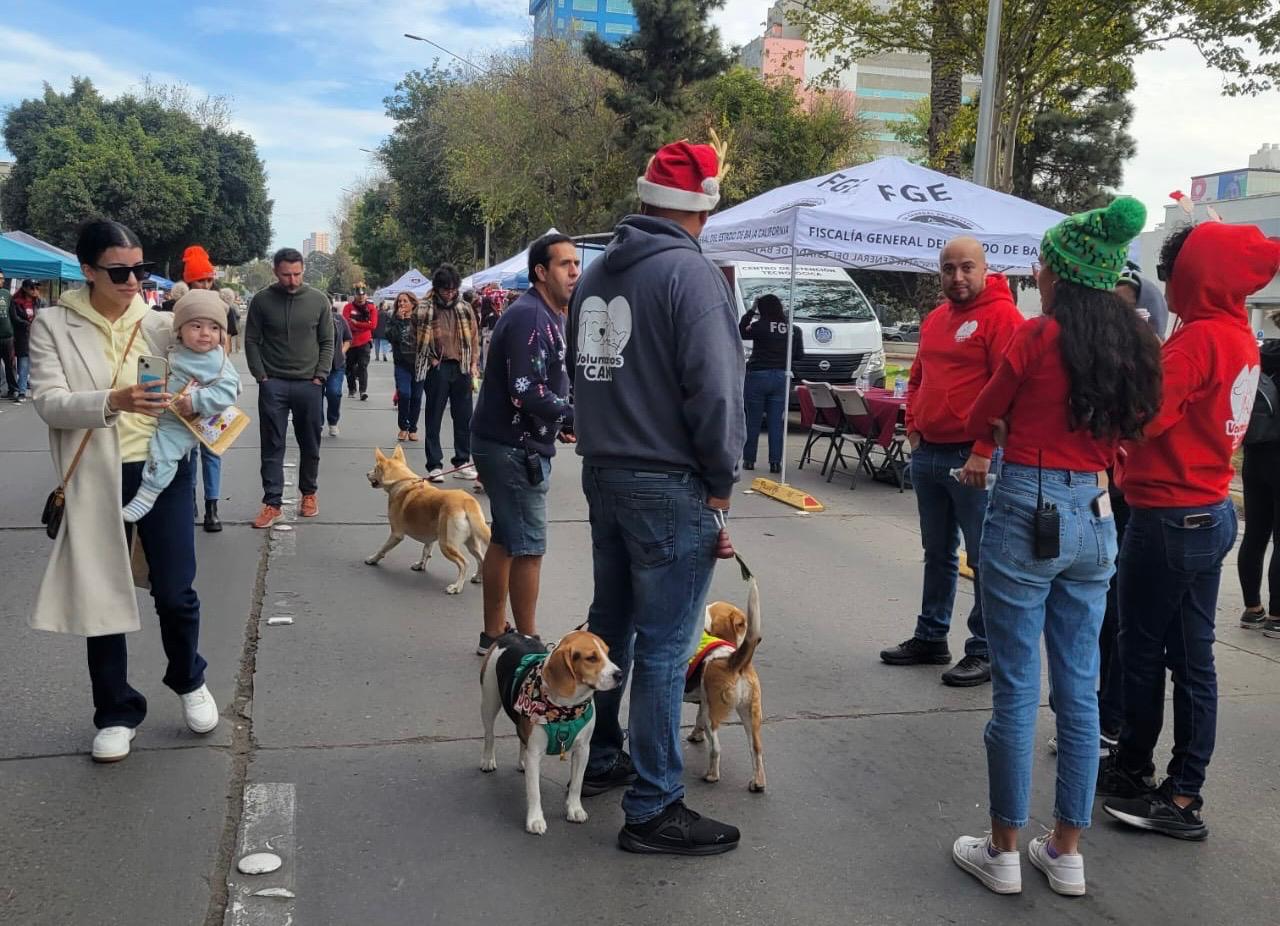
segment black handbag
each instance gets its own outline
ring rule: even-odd
[[[47,536],[52,540],[56,539],[65,518],[65,489],[78,466],[89,441],[95,429],[87,430],[67,471],[60,483],[47,497],[41,516],[41,522],[45,527]],[[110,389],[114,390],[122,367],[141,327],[141,320],[135,324],[111,383]]]

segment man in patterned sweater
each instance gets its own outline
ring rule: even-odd
[[[484,378],[472,424],[472,458],[490,500],[493,536],[483,566],[485,626],[476,651],[482,656],[505,629],[508,597],[518,633],[536,636],[535,612],[539,588],[541,561],[546,549],[546,495],[556,440],[572,442],[572,414],[564,326],[571,295],[580,274],[580,258],[570,238],[554,232],[535,241],[529,250],[529,290],[502,313],[492,334]]]

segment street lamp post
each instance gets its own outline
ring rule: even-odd
[[[996,90],[995,86],[999,57],[1000,29],[1002,0],[988,0],[988,10],[984,48],[982,80],[974,166],[974,182],[990,187],[992,183],[995,109]]]

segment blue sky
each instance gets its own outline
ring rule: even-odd
[[[65,91],[73,75],[88,76],[109,97],[137,87],[146,74],[156,81],[187,83],[196,94],[224,94],[232,98],[234,125],[253,136],[266,163],[275,209],[274,244],[298,246],[309,232],[330,229],[342,193],[374,175],[375,163],[361,148],[375,149],[391,128],[381,103],[407,69],[429,64],[439,54],[429,46],[403,38],[405,31],[424,35],[470,58],[523,41],[531,31],[526,0],[276,0],[175,3],[152,0],[120,0],[113,4],[83,0],[3,0],[4,14],[0,21],[0,109],[41,92],[42,81]],[[1190,175],[1242,167],[1263,142],[1280,142],[1280,92],[1240,101],[1219,97],[1220,79],[1189,46],[1175,46],[1139,58],[1133,130],[1140,152],[1127,168],[1124,189],[1146,202],[1153,222],[1162,218],[1169,190],[1190,189]],[[714,17],[728,43],[742,44],[761,32],[770,0],[730,0]]]

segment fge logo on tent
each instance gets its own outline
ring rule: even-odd
[[[603,299],[593,296],[584,300],[578,322],[577,339],[577,366],[581,368],[586,379],[593,381],[612,382],[614,370],[624,366],[623,352],[632,333],[632,312],[628,301],[622,296],[616,297],[606,304]]]

